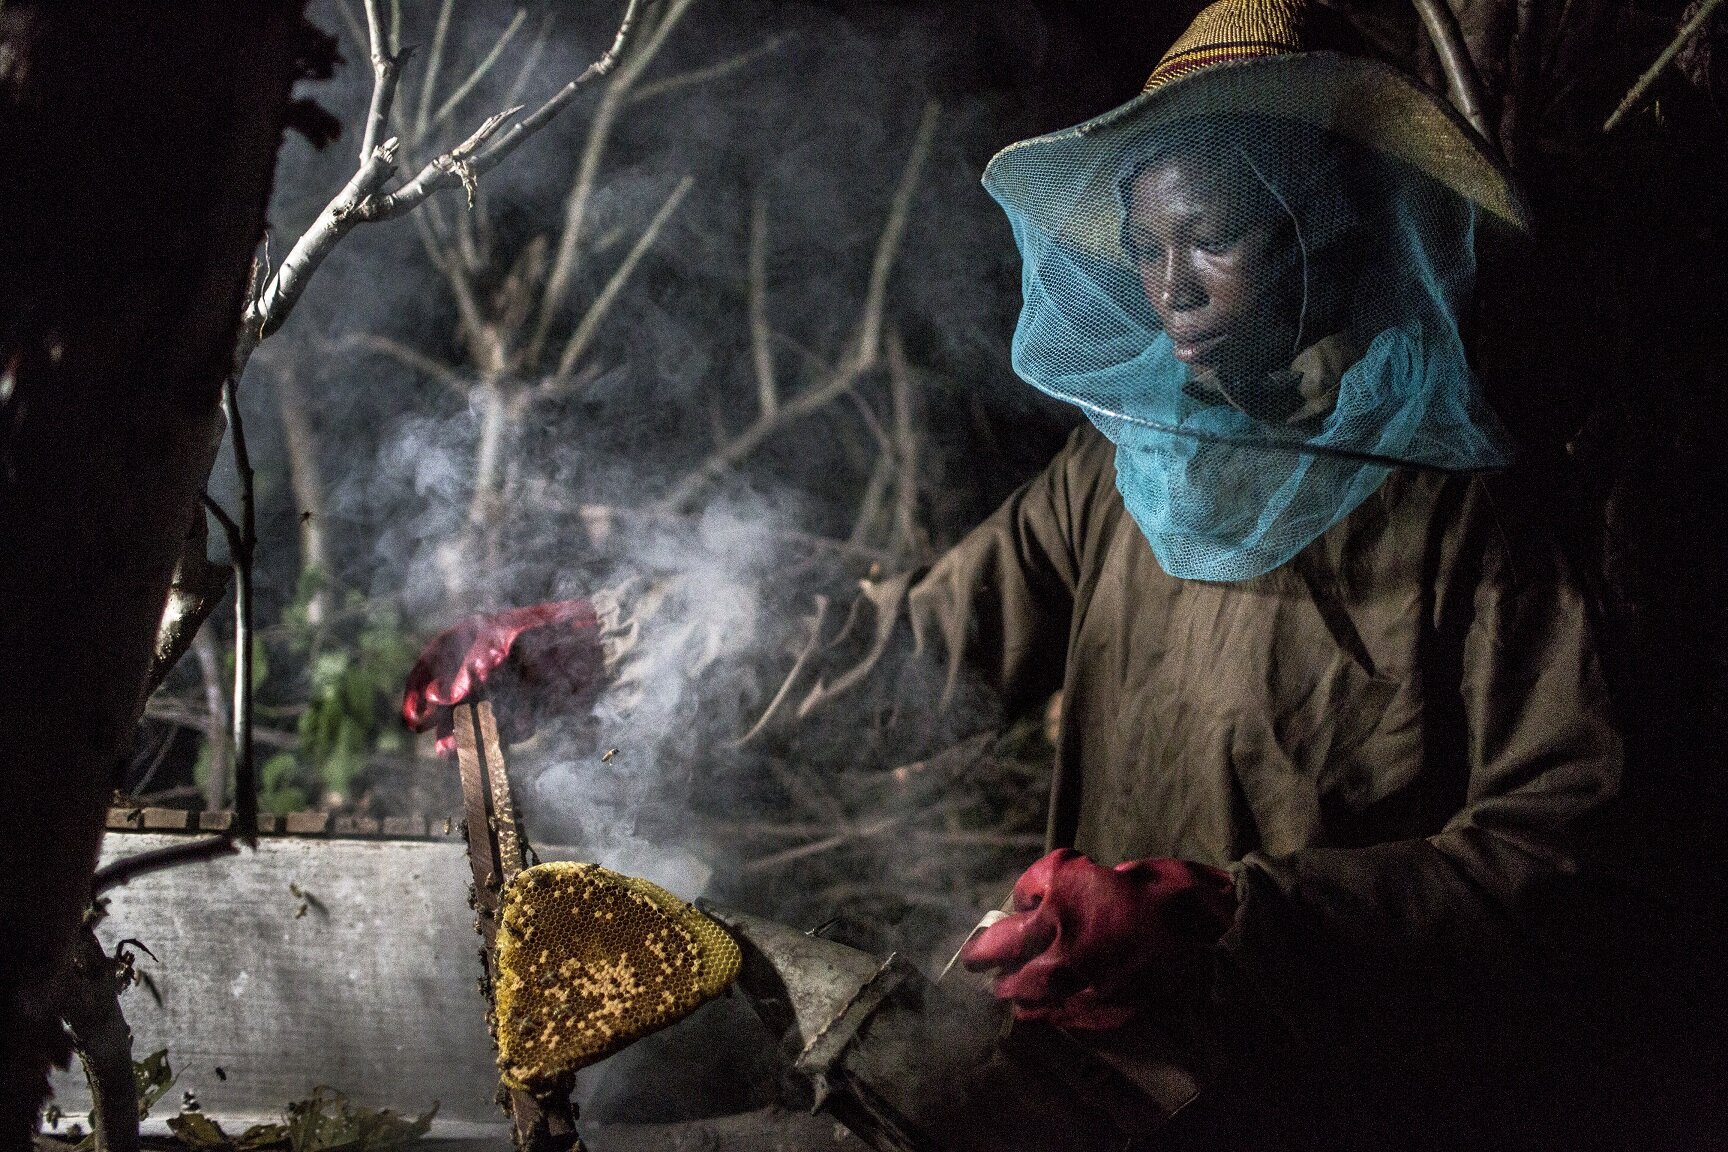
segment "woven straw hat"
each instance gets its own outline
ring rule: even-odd
[[[1528,209],[1516,182],[1449,105],[1397,69],[1379,61],[1315,48],[1315,9],[1300,0],[1217,0],[1203,9],[1159,62],[1137,98],[1078,126],[1010,145],[992,158],[984,178],[993,193],[1034,218],[1051,169],[1069,165],[1094,165],[1121,152],[1145,132],[1197,116],[1245,113],[1307,122],[1401,160],[1464,196],[1490,216],[1520,231],[1529,231]],[[1110,198],[1096,210],[1115,216],[1114,187],[1097,185],[1096,194]],[[1048,206],[1068,217],[1090,215],[1087,205]]]

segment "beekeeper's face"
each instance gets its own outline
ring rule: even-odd
[[[1125,235],[1147,297],[1173,344],[1176,358],[1198,369],[1209,369],[1226,381],[1252,381],[1288,364],[1296,348],[1301,301],[1301,258],[1289,217],[1239,157],[1199,158],[1179,154],[1154,161],[1129,182]]]

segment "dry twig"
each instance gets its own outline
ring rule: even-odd
[[[747,274],[749,323],[753,366],[756,376],[759,412],[771,418],[779,409],[778,389],[767,308],[766,259],[767,241],[766,199],[760,192],[753,198]]]
[[[823,629],[830,603],[828,597],[819,594],[815,599],[815,612],[811,621],[808,639],[796,658],[790,671],[758,720],[737,742],[738,747],[747,746],[768,727],[802,677],[803,672],[821,651],[823,644]]]
[[[682,203],[695,183],[693,177],[685,176],[673,190],[586,312],[567,342],[554,374],[540,388],[538,398],[544,400],[559,398],[568,393],[575,366],[587,349],[623,288],[672,215]]]
[[[457,395],[465,396],[472,382],[467,376],[436,359],[393,338],[379,334],[354,332],[345,334],[328,343],[332,351],[355,350],[369,352],[394,360],[401,365],[437,381]]]
[[[658,54],[673,28],[680,22],[695,0],[671,0],[647,38],[608,84],[596,108],[575,179],[566,202],[564,223],[542,298],[541,306],[528,346],[526,361],[531,365],[539,364],[553,323],[565,303],[577,269],[588,206],[612,128],[638,78]]]
[[[133,854],[114,861],[96,871],[93,881],[93,893],[97,895],[149,873],[185,864],[238,853],[238,849],[232,836],[220,835]]]
[[[413,123],[414,139],[424,138],[429,127],[431,103],[443,61],[444,51],[454,7],[454,0],[442,0],[434,29],[433,37]],[[514,100],[506,100],[506,105],[511,104]]]
[[[1721,6],[1722,0],[1702,0],[1690,19],[1686,21],[1663,51],[1642,75],[1617,106],[1603,126],[1603,133],[1612,132],[1632,110],[1639,105],[1657,81],[1689,42]]]
[[[679,512],[706,487],[729,472],[786,425],[819,410],[850,392],[879,363],[887,288],[910,216],[911,205],[939,123],[939,105],[934,101],[927,105],[873,256],[872,269],[858,327],[849,350],[823,382],[807,389],[769,413],[763,413],[748,427],[676,484],[657,506],[664,511]]]
[[[394,36],[386,36],[381,0],[366,0],[364,4],[374,79],[366,121],[359,152],[359,161],[363,166],[376,150],[389,117],[396,93],[402,57],[398,52]]]
[[[1484,146],[1497,153],[1498,148],[1489,129],[1485,102],[1479,77],[1455,15],[1445,0],[1413,0],[1446,77],[1452,102],[1460,114],[1476,132]]]
[[[782,34],[773,36],[763,43],[720,62],[665,78],[650,84],[642,85],[631,94],[631,103],[640,103],[681,89],[706,83],[729,76],[741,71],[756,60],[772,53],[789,40],[789,35]]]
[[[202,500],[225,532],[235,576],[235,663],[231,718],[236,788],[236,817],[238,834],[249,845],[255,844],[257,829],[257,785],[254,749],[251,737],[253,724],[254,572],[256,542],[255,480],[237,396],[238,376],[230,375],[224,384],[221,404],[229,426],[240,501],[238,522],[205,492]]]
[[[432,118],[433,124],[442,123],[461,104],[498,61],[506,47],[527,20],[526,9],[518,9],[515,16],[488,53],[469,75],[444,101]]]
[[[896,498],[891,549],[899,555],[909,559],[919,557],[926,549],[918,527],[919,445],[914,416],[914,389],[912,372],[898,330],[890,329],[887,340],[890,388],[894,420],[893,440],[896,458]]]
[[[744,864],[739,871],[742,876],[770,870],[882,835],[914,820],[930,818],[969,807],[977,802],[976,797],[958,797],[930,809],[893,813],[852,826],[813,842],[780,851]]]

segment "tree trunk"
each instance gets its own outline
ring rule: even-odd
[[[312,407],[293,363],[283,363],[272,376],[284,438],[290,482],[297,506],[302,577],[314,580],[314,588],[306,603],[306,622],[315,628],[325,623],[330,611],[332,570],[326,519],[325,484],[318,452],[318,438],[313,424]]]
[[[290,92],[310,43],[297,0],[177,0],[173,3],[9,0],[0,9],[0,541],[0,651],[7,663],[0,728],[0,1151],[28,1148],[50,1061],[68,1055],[55,997],[86,906],[109,794],[143,707],[142,691],[177,554],[212,461],[220,385],[229,368],[251,257],[259,238]]]
[[[223,811],[228,805],[227,784],[233,772],[229,744],[229,714],[214,626],[206,624],[199,631],[193,642],[192,651],[198,662],[205,696],[208,718],[205,729],[206,745],[209,751],[208,774],[203,784],[205,808],[210,811]]]
[[[91,1116],[98,1152],[139,1152],[139,1096],[134,1071],[132,1035],[119,1003],[120,990],[114,961],[106,953],[91,924],[80,929],[71,962],[68,994],[60,1000],[65,1021],[91,1090],[93,1108]]]

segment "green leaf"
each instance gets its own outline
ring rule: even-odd
[[[262,1149],[282,1146],[288,1144],[288,1130],[286,1125],[277,1123],[265,1123],[249,1126],[234,1142],[234,1147],[241,1152],[251,1152]]]
[[[169,1062],[166,1049],[159,1049],[139,1061],[134,1061],[133,1067],[138,1099],[138,1112],[140,1121],[147,1118],[151,1109],[169,1090],[174,1082],[175,1077]]]
[[[210,775],[214,760],[212,748],[210,742],[206,741],[200,744],[193,769],[194,781],[201,791],[208,796],[210,789]]]
[[[377,690],[373,680],[363,667],[354,669],[352,673],[346,677],[343,686],[343,694],[346,713],[349,718],[364,718],[369,721],[372,717]]]
[[[259,806],[261,810],[277,815],[284,815],[305,809],[309,799],[302,770],[298,758],[291,752],[284,751],[271,756],[259,769]]]
[[[319,654],[309,669],[309,678],[312,692],[315,697],[327,697],[340,691],[342,682],[352,662],[352,656],[347,650],[337,649]]]
[[[350,793],[364,766],[364,759],[350,748],[341,744],[320,764],[320,778],[326,790],[338,793],[345,797]]]
[[[190,1148],[197,1150],[227,1150],[233,1147],[233,1141],[223,1130],[218,1123],[200,1112],[183,1112],[167,1120],[167,1126],[176,1137]]]
[[[252,656],[252,679],[254,686],[262,685],[268,677],[269,665],[265,644],[254,637]],[[234,647],[231,642],[225,646],[223,653],[223,668],[226,681],[231,685],[234,675],[236,663]]]
[[[288,1105],[287,1134],[292,1152],[388,1152],[414,1142],[428,1131],[437,1110],[436,1103],[425,1113],[410,1120],[389,1110],[371,1110],[352,1106],[344,1094],[321,1085],[309,1098]]]

